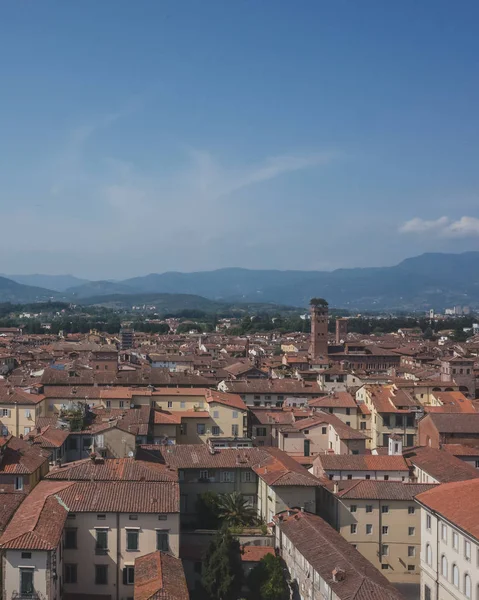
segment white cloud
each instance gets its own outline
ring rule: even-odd
[[[404,223],[398,230],[402,233],[421,233],[435,231],[439,231],[443,229],[448,225],[449,221],[449,217],[440,217],[439,219],[433,220],[428,221],[420,218],[414,218]]]
[[[434,234],[441,237],[458,238],[474,237],[479,236],[479,218],[468,216],[464,216],[454,222],[448,217],[443,216],[435,220],[426,220],[419,218],[414,218],[406,222],[399,227],[399,232],[403,233],[420,234],[425,233]]]

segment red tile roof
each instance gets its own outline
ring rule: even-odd
[[[267,546],[262,546],[246,545],[241,547],[241,560],[244,562],[258,562],[267,555],[270,554],[274,555],[275,553],[274,548]]]
[[[409,483],[393,481],[371,480],[346,480],[345,482],[339,481],[339,490],[338,497],[348,499],[394,500],[412,501],[416,495],[432,488],[438,484],[425,484]],[[334,487],[335,482],[329,482],[323,486],[332,491]]]
[[[449,483],[443,484],[432,489],[417,496],[417,501],[439,514],[472,536],[479,541],[479,479]]]
[[[247,406],[238,394],[228,393],[217,391],[211,390],[207,390],[206,395],[206,401],[209,403],[216,403],[233,408],[242,411],[247,412]]]
[[[73,481],[105,481],[146,482],[174,482],[178,481],[178,476],[176,470],[170,470],[167,466],[154,462],[149,462],[132,458],[108,459],[101,459],[101,462],[96,462],[89,458],[72,463],[68,463],[53,469],[46,475],[46,479],[64,480]]]
[[[318,516],[309,513],[297,511],[290,511],[277,515],[274,519],[280,529],[292,543],[298,551],[329,585],[335,597],[339,600],[402,600],[402,596],[379,571],[336,531],[331,526]],[[335,569],[340,569],[345,576],[336,583],[333,579],[332,574]]]
[[[8,523],[22,502],[26,497],[26,495],[22,493],[0,493],[0,534],[4,531]]]
[[[328,407],[339,408],[353,408],[357,409],[358,407],[354,399],[349,392],[335,392],[334,394],[326,396],[321,398],[317,398],[313,399],[308,402],[308,406],[313,407],[323,407],[330,408]]]
[[[134,600],[189,600],[189,594],[181,560],[163,552],[158,551],[136,558],[135,561],[135,569]]]
[[[444,483],[479,478],[479,470],[477,470],[471,465],[465,462],[446,451],[427,447],[418,447],[404,451],[404,456],[409,463],[424,471],[439,482]]]
[[[315,457],[315,462],[319,463],[325,471],[402,471],[408,474],[409,468],[403,456],[377,455],[342,455],[324,454]]]
[[[11,436],[6,447],[4,448],[3,453],[0,459],[0,474],[4,473],[13,474],[30,474],[35,472],[43,465],[49,461],[50,453],[37,446],[32,446],[22,439]]]

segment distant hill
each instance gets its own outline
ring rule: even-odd
[[[432,308],[439,310],[452,305],[468,305],[473,308],[479,308],[479,251],[459,254],[430,253],[407,259],[393,267],[339,269],[334,271],[307,271],[253,270],[238,268],[228,268],[211,271],[187,273],[169,272],[133,278],[118,282],[104,281],[90,282],[66,289],[65,296],[79,303],[104,296],[127,295],[132,304],[155,303],[150,300],[143,300],[145,294],[168,294],[200,296],[223,304],[240,303],[259,303],[306,307],[311,297],[318,296],[325,297],[333,307],[360,311],[369,310],[421,310]],[[119,299],[109,299],[115,302]]]
[[[125,308],[130,309],[134,306],[144,306],[142,305],[154,306],[156,311],[163,313],[174,312],[186,309],[194,309],[212,313],[225,308],[222,303],[196,295],[178,294],[169,294],[153,293],[151,294],[121,294],[101,295],[87,298],[82,301],[82,305],[99,305],[111,308]]]
[[[55,291],[33,286],[24,285],[4,277],[0,277],[0,302],[23,303],[42,301],[47,301],[51,299],[59,300],[63,295]]]
[[[71,275],[46,275],[42,274],[22,275],[5,275],[1,275],[20,284],[31,286],[39,287],[62,292],[74,286],[78,286],[88,283],[87,279],[81,279]]]
[[[107,281],[90,281],[82,285],[68,288],[65,293],[73,299],[79,299],[77,300],[99,295],[126,294],[130,294],[142,291],[140,290],[136,290],[122,283],[119,283]]]

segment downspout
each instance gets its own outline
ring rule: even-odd
[[[439,520],[436,514],[434,513],[436,517],[436,599],[439,599],[439,587],[440,589],[439,582],[439,570],[440,566],[439,559]]]
[[[116,522],[117,530],[117,558],[116,581],[116,600],[120,600],[119,583],[120,566],[121,562],[120,543],[121,539],[120,532],[120,514],[121,513],[117,512],[117,524]]]

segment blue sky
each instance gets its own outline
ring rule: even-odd
[[[474,0],[372,1],[260,0],[117,0],[41,1],[3,3],[0,8],[0,202],[1,214],[0,273],[70,273],[91,278],[118,278],[169,270],[193,271],[230,266],[257,268],[308,269],[388,265],[422,252],[479,250],[479,37],[477,31],[479,4]]]

